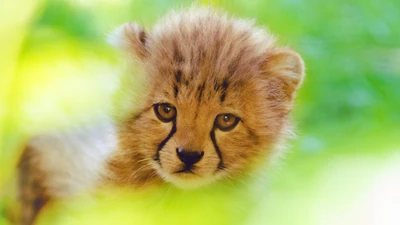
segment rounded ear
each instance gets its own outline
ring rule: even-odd
[[[109,43],[115,47],[120,49],[125,52],[132,54],[140,59],[146,58],[149,54],[147,47],[147,34],[143,28],[139,25],[135,23],[125,23],[117,28],[109,35],[108,39]]]
[[[263,77],[267,80],[269,84],[268,88],[271,96],[277,100],[283,102],[291,102],[294,98],[297,90],[301,85],[304,75],[304,63],[300,55],[294,51],[290,49],[274,49],[267,54],[266,60],[263,66],[263,70],[264,72]]]

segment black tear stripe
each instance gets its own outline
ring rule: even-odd
[[[220,150],[218,145],[217,144],[215,136],[215,128],[213,128],[210,133],[210,137],[212,141],[214,147],[219,159],[220,159],[220,161],[218,165],[218,169],[224,169],[225,167],[223,161],[222,154]]]
[[[167,137],[160,143],[157,149],[157,151],[156,155],[153,159],[159,162],[160,158],[159,160],[159,153],[165,145],[174,134],[176,131],[176,121],[173,121],[173,125],[171,130]]]

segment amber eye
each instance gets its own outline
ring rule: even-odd
[[[176,115],[176,108],[173,106],[167,103],[162,103],[158,104],[155,104],[154,106],[154,110],[157,117],[163,122],[170,122],[175,119]]]
[[[219,129],[223,131],[227,131],[231,130],[238,124],[239,120],[240,119],[232,114],[221,114],[217,116],[215,120],[215,126]]]

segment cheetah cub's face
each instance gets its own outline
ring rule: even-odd
[[[303,63],[299,55],[290,49],[276,47],[272,36],[261,29],[254,27],[250,22],[229,18],[207,9],[192,9],[178,13],[174,13],[166,17],[149,32],[144,31],[141,27],[133,23],[126,24],[119,28],[116,35],[119,46],[125,49],[141,63],[149,78],[149,92],[144,94],[145,100],[139,112],[123,124],[120,134],[120,147],[110,163],[113,179],[138,185],[157,182],[170,182],[180,187],[187,188],[200,186],[221,178],[233,178],[243,175],[271,155],[276,144],[288,130],[287,118],[292,106],[293,97],[303,78]]]

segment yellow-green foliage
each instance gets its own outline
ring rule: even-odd
[[[307,68],[307,77],[298,97],[294,117],[298,124],[298,139],[292,144],[291,151],[282,165],[271,173],[269,188],[263,181],[261,186],[246,192],[245,185],[238,183],[233,190],[221,184],[200,190],[183,192],[169,186],[156,190],[141,191],[106,189],[92,197],[84,195],[48,205],[38,224],[280,224],[335,224],[328,221],[338,221],[336,224],[344,224],[346,211],[356,208],[363,198],[360,193],[367,193],[380,176],[380,171],[399,171],[398,167],[385,165],[399,165],[400,109],[400,30],[397,25],[400,20],[400,1],[348,1],[286,0],[282,1],[246,0],[216,0],[212,1],[197,1],[198,4],[210,4],[225,9],[236,16],[255,18],[257,24],[266,26],[280,38],[280,42],[294,48],[303,55]],[[110,112],[123,118],[131,107],[120,103],[140,98],[143,77],[120,70],[119,57],[104,41],[108,32],[121,23],[131,20],[149,26],[159,17],[172,8],[191,5],[192,1],[174,0],[62,1],[5,0],[0,5],[0,224],[7,224],[5,205],[13,201],[15,169],[23,145],[31,135],[72,125],[76,122],[94,119]],[[259,205],[252,204],[254,195],[260,201]]]

